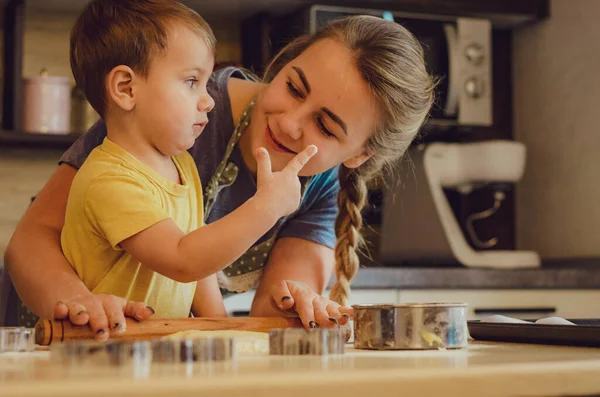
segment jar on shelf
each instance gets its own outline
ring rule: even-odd
[[[58,134],[66,134],[70,133],[71,112],[71,86],[70,79],[65,76],[51,76],[46,69],[42,69],[40,75],[32,78],[24,79],[24,92],[23,125],[24,132],[31,133]]]

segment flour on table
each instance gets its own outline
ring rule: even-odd
[[[189,338],[194,339],[198,338],[221,337],[232,337],[235,341],[235,345],[236,355],[239,357],[246,356],[265,355],[269,355],[269,334],[262,332],[243,331],[237,330],[217,330],[211,331],[190,330],[179,332],[165,336],[164,339],[184,339]]]

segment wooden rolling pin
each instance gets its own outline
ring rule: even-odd
[[[293,327],[297,328],[302,327],[301,319],[294,317],[284,318],[280,317],[234,317],[230,318],[190,318],[168,319],[152,319],[142,322],[126,318],[126,332],[119,334],[111,333],[110,338],[114,340],[126,340],[130,341],[156,338],[182,331],[193,330],[211,331],[216,330],[238,330],[260,332],[268,332],[272,329]],[[74,325],[68,321],[52,320],[40,320],[36,326],[35,333],[36,344],[43,346],[48,346],[53,343],[66,341],[83,340],[93,340],[95,335],[88,325],[82,326]]]

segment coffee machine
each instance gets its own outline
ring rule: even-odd
[[[443,143],[439,142],[411,147],[407,153],[409,169],[402,167],[389,176],[383,188],[380,246],[379,258],[384,263],[404,262],[416,265],[460,265],[477,268],[534,268],[540,266],[540,257],[536,252],[528,251],[490,249],[496,243],[495,239],[481,242],[472,224],[493,215],[502,204],[506,187],[516,183],[521,179],[525,168],[526,149],[522,143],[505,140],[490,141],[465,143]],[[465,195],[483,186],[491,187],[494,194],[494,204],[489,210],[471,214],[467,219],[465,229],[476,248],[469,245],[443,189],[453,189]]]

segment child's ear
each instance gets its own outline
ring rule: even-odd
[[[134,109],[135,105],[134,85],[136,77],[135,72],[129,67],[125,65],[118,65],[110,71],[106,79],[106,83],[107,99],[112,100],[117,106],[126,111],[130,111]]]

